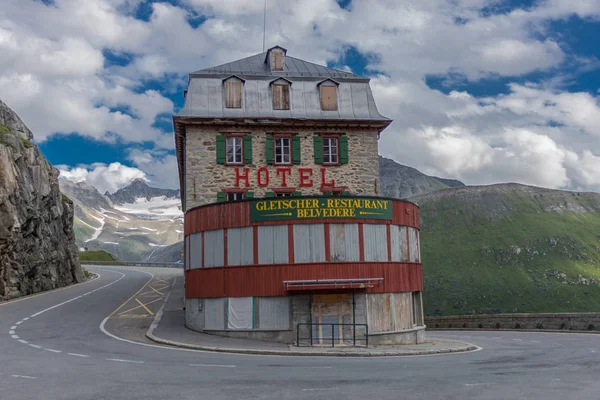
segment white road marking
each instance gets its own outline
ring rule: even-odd
[[[20,339],[20,337],[18,335],[14,334],[10,336],[14,339]]]
[[[60,350],[51,349],[47,348],[44,348],[44,350],[55,353],[62,353],[62,351]]]
[[[141,364],[145,362],[143,361],[125,360],[125,359],[108,358],[105,360],[112,361],[127,363],[132,363]]]
[[[30,376],[22,375],[12,375],[10,376],[15,378],[32,379],[36,379],[38,378]]]
[[[21,321],[19,321],[15,324],[18,325],[19,325],[23,323],[22,319]]]
[[[23,344],[28,344],[28,342],[22,339],[19,339],[18,341]]]
[[[31,315],[31,318],[36,317],[46,312],[59,307],[66,304],[76,300],[82,297],[82,295],[78,296],[63,302],[50,307]],[[113,271],[121,275],[122,276],[118,279],[108,284],[94,290],[100,290],[108,287],[116,283],[125,277],[126,275],[122,273],[115,271]],[[16,324],[23,322],[21,321]]]
[[[12,328],[9,332],[10,335],[14,335],[15,333],[14,328]]]
[[[43,347],[38,345],[33,344],[29,344],[29,346],[30,346],[37,349],[41,349]]]
[[[89,358],[91,356],[77,353],[66,353],[69,355],[79,357],[85,358]]]
[[[511,340],[516,341],[522,341],[522,339],[518,339],[514,338]]]
[[[17,328],[17,327],[18,326],[14,325],[9,329],[13,330]]]
[[[23,321],[27,321],[30,317],[27,317],[23,319]]]
[[[486,385],[490,385],[492,383],[474,383],[472,384],[465,384],[465,386],[470,387]]]
[[[210,364],[189,364],[189,366],[196,367],[205,367],[224,368],[236,368],[236,365],[228,365]]]
[[[324,391],[339,390],[339,388],[304,388],[303,391]]]
[[[532,343],[542,343],[539,341],[531,340]]]

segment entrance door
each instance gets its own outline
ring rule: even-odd
[[[313,295],[311,308],[312,314],[312,322],[316,324],[336,324],[336,325],[313,325],[312,334],[314,344],[326,346],[331,345],[333,336],[334,345],[338,345],[346,343],[352,343],[352,326],[337,325],[339,324],[352,324],[352,297],[348,294],[325,294],[321,295]]]

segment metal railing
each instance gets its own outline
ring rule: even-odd
[[[336,342],[340,345],[349,345],[356,346],[358,342],[364,342],[364,345],[368,347],[368,342],[369,332],[367,324],[333,323],[298,323],[296,327],[296,346],[299,347],[304,340],[307,345],[314,346],[315,344],[322,345],[331,342],[331,347],[335,347]],[[300,332],[302,326],[309,328],[307,337],[301,337]],[[364,328],[364,333],[362,338],[357,336],[357,328]],[[325,335],[330,333],[330,337]]]
[[[174,262],[170,263],[160,262],[147,262],[125,261],[101,261],[81,260],[81,265],[102,265],[125,266],[130,266],[153,267],[181,268],[183,268],[183,264]]]

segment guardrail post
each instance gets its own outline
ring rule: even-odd
[[[300,337],[299,333],[300,323],[298,323],[297,326],[297,347],[301,346],[300,345]]]

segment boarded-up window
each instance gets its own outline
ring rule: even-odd
[[[363,227],[364,253],[365,261],[388,261],[387,244],[387,239],[386,226],[382,225],[364,224]]]
[[[230,80],[225,82],[225,90],[226,104],[226,108],[241,108],[242,104],[242,82],[235,80]]]
[[[202,238],[201,233],[195,233],[188,236],[188,246],[187,251],[189,255],[189,263],[188,268],[193,269],[197,269],[202,267]]]
[[[391,242],[391,261],[408,262],[408,243],[407,228],[403,226],[392,225],[390,226]]]
[[[416,228],[410,227],[408,230],[409,235],[410,257],[410,262],[420,262],[420,253],[419,236],[419,232]]]
[[[368,306],[367,318],[370,332],[386,332],[404,330],[412,328],[414,315],[411,309],[411,293],[383,293],[381,294],[371,294],[367,295],[368,302]]]
[[[290,108],[289,93],[290,95],[290,86],[287,84],[272,84],[273,92],[273,109],[278,110],[289,110]]]
[[[271,264],[286,263],[289,261],[288,248],[288,227],[285,225],[281,226],[258,226],[258,258],[259,264]]]
[[[359,254],[358,224],[330,224],[330,237],[331,239],[330,254],[332,262],[343,261],[360,261]]]
[[[271,69],[275,71],[283,71],[284,55],[284,53],[280,51],[271,51],[270,55],[271,59]]]
[[[222,267],[224,264],[224,234],[223,230],[215,230],[213,231],[208,231],[204,233],[204,259],[205,267]]]
[[[225,323],[225,298],[208,298],[204,300],[204,323],[205,329],[212,330],[223,330]]]
[[[287,297],[262,297],[258,299],[258,329],[290,329],[290,299]]]
[[[332,86],[320,85],[321,99],[321,106],[322,110],[327,111],[337,111],[337,86]]]
[[[311,262],[323,262],[326,260],[325,253],[324,224],[302,224],[300,225],[294,225],[294,259],[296,263]]]
[[[228,229],[228,265],[236,266],[239,265],[248,265],[253,263],[253,227],[248,227],[246,228],[232,228]]]
[[[422,299],[421,292],[412,292],[413,326],[423,326],[423,320]]]
[[[238,298],[229,298],[228,301],[227,326],[228,329],[237,330],[249,330],[254,328],[254,314],[253,310],[254,308],[253,297],[240,297]]]

